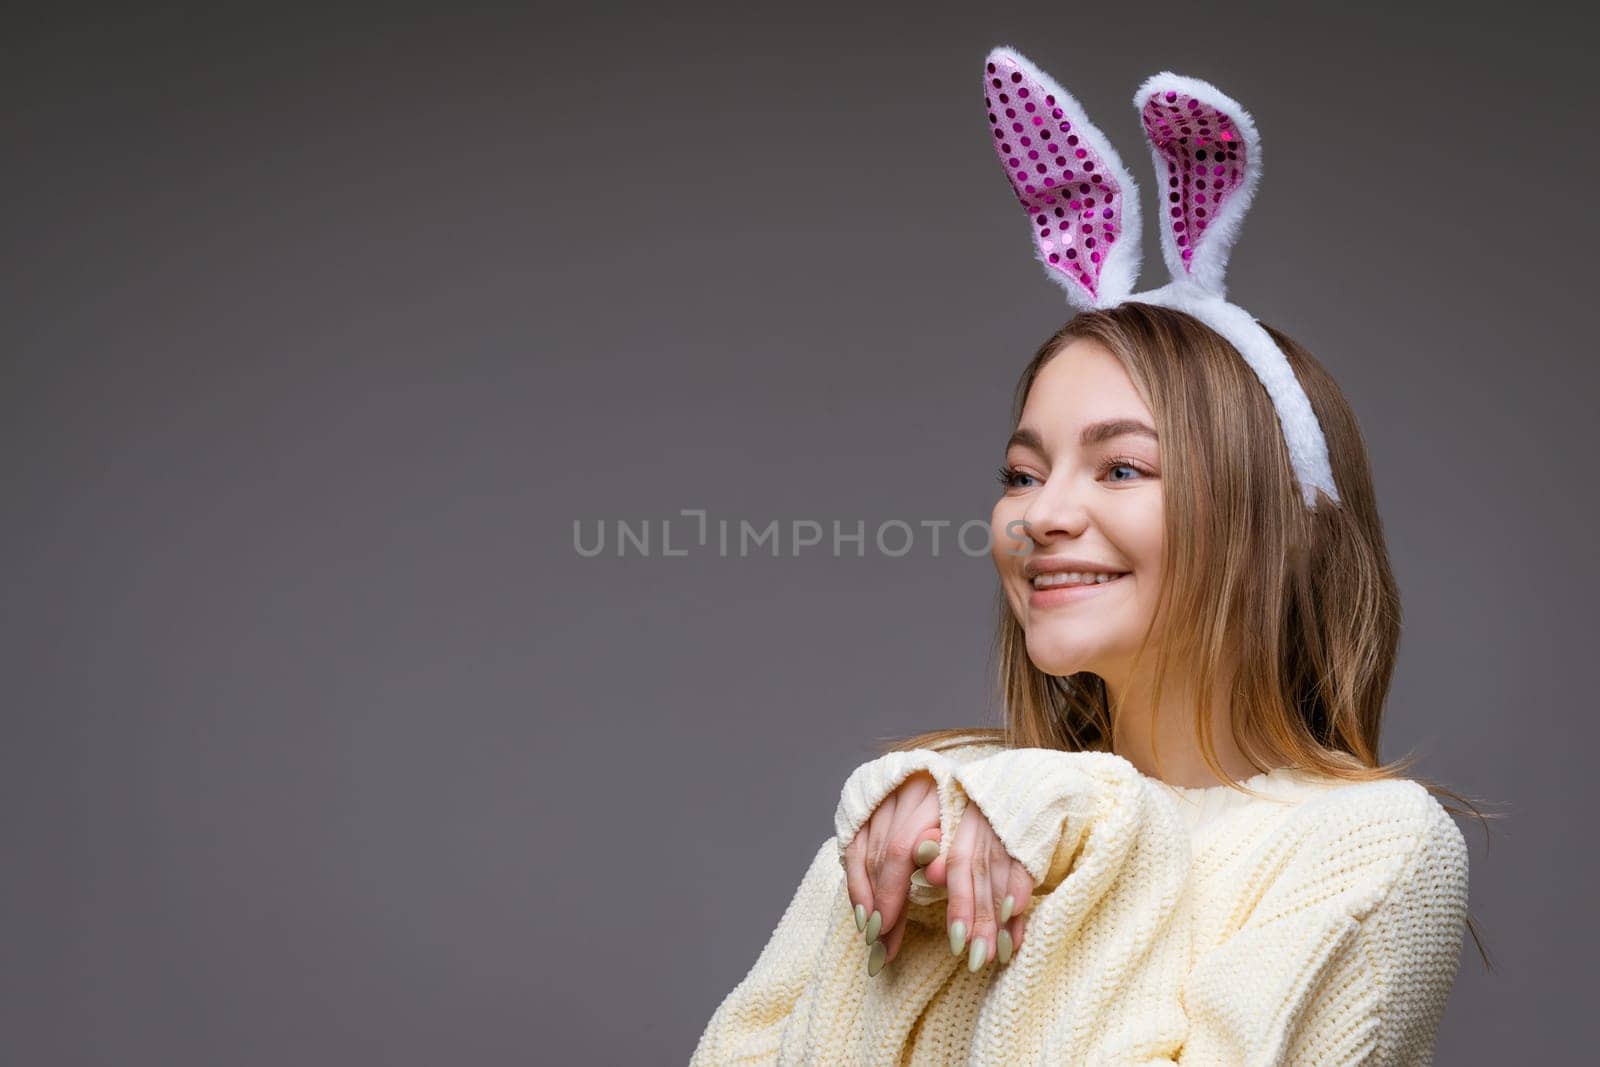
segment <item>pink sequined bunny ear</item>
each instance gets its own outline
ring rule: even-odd
[[[1160,236],[1164,259],[1174,282],[1189,281],[1220,297],[1225,295],[1225,275],[1229,254],[1260,177],[1261,150],[1253,119],[1238,103],[1207,82],[1164,71],[1147,79],[1134,96],[1156,169]]]
[[[1108,140],[1087,119],[1079,103],[1017,50],[1004,46],[993,50],[986,60],[985,92],[995,149],[1017,197],[1030,217],[1036,256],[1050,278],[1065,290],[1070,303],[1081,310],[1118,305],[1130,294],[1139,271],[1141,253],[1138,190]]]

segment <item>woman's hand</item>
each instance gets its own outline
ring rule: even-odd
[[[855,911],[857,925],[869,946],[868,973],[875,976],[886,962],[897,953],[904,931],[904,915],[911,871],[936,855],[940,833],[940,813],[936,782],[927,771],[919,771],[911,775],[879,805],[845,849],[845,866],[847,889]]]
[[[884,800],[845,849],[847,889],[869,946],[868,972],[875,976],[897,953],[904,933],[908,887],[913,869],[926,865],[923,875],[930,884],[948,888],[947,924],[952,953],[958,955],[970,944],[968,966],[974,972],[993,957],[1005,964],[1020,945],[1025,923],[1021,915],[1031,899],[1033,883],[1026,870],[1009,855],[976,804],[967,804],[948,858],[936,858],[941,837],[939,800],[933,776],[917,771]]]
[[[1005,965],[1022,943],[1025,920],[1022,914],[1030,903],[1034,885],[1031,875],[1007,851],[977,804],[969,800],[956,828],[956,838],[947,857],[934,860],[925,874],[930,883],[948,888],[947,923],[952,954],[960,955],[968,941],[968,970],[976,971],[993,957]]]

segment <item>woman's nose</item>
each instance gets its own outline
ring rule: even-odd
[[[1044,543],[1061,536],[1075,537],[1082,534],[1088,523],[1088,514],[1081,498],[1080,490],[1065,479],[1058,479],[1046,483],[1034,496],[1023,516],[1027,533],[1035,542]]]

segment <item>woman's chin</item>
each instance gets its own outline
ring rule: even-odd
[[[1079,642],[1038,640],[1030,633],[1027,643],[1027,649],[1030,660],[1035,667],[1045,674],[1062,677],[1086,671],[1094,672],[1098,657],[1093,650],[1085,647]]]

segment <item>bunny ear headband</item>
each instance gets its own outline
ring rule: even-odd
[[[1251,116],[1236,102],[1205,81],[1164,72],[1147,79],[1133,98],[1150,147],[1160,191],[1161,245],[1171,282],[1147,293],[1131,293],[1141,265],[1141,222],[1137,188],[1107,138],[1088,121],[1078,101],[1015,49],[998,47],[986,58],[985,91],[994,146],[1017,197],[1031,218],[1036,257],[1078,310],[1108,308],[1130,300],[1168,307],[1194,316],[1228,340],[1255,372],[1274,404],[1306,507],[1315,509],[1318,489],[1339,503],[1324,438],[1312,407],[1281,350],[1250,313],[1224,299],[1227,259],[1260,177],[1261,147]]]

